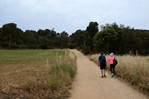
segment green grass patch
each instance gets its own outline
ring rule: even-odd
[[[70,87],[72,81],[76,73],[75,61],[75,57],[69,51],[65,50],[0,50],[0,98],[9,98],[7,99],[14,98],[26,98],[39,99],[37,98],[46,99],[63,99],[69,96],[68,90]]]
[[[64,56],[65,52],[64,51],[56,50],[49,50],[51,51],[47,50],[0,50],[0,62],[8,61],[12,62],[10,61],[36,61],[43,60],[54,57],[54,58],[60,56]]]

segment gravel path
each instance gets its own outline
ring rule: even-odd
[[[74,79],[72,90],[69,92],[71,92],[71,96],[70,99],[147,99],[147,97],[135,90],[129,86],[125,83],[115,78],[112,78],[107,72],[107,78],[103,78],[99,77],[101,76],[99,67],[91,61],[84,55],[80,52],[76,50],[71,50],[76,54],[77,58],[77,74],[75,80]]]

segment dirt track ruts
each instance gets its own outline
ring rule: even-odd
[[[115,78],[113,78],[109,75],[111,74],[105,73],[107,74],[107,78],[100,78],[101,74],[98,66],[91,61],[84,55],[80,52],[76,50],[72,50],[75,54],[77,58],[77,74],[75,79],[74,80],[73,84],[72,89],[70,92],[71,94],[70,99],[146,99],[148,98],[144,95],[140,93],[136,90],[135,90],[129,86],[125,83]]]

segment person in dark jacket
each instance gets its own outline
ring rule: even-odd
[[[101,75],[102,79],[104,76],[106,79],[106,74],[105,76],[106,70],[106,58],[103,53],[103,51],[99,57],[98,57],[100,69],[101,71],[101,73],[102,77]]]

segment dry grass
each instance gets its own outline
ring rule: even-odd
[[[124,79],[130,83],[131,84],[138,87],[139,88],[148,94],[149,94],[148,91],[149,93],[149,56],[131,56],[127,55],[125,56],[116,56],[116,57],[118,61],[118,65],[116,67],[116,71],[118,76]],[[98,62],[98,58],[97,60],[99,54],[95,54],[97,55],[91,55],[90,58],[92,60],[96,63]],[[110,56],[106,56],[107,59]],[[109,67],[109,64],[108,65]]]
[[[135,85],[144,90],[149,91],[149,57],[137,56],[117,56],[118,62],[119,60],[119,65],[117,67],[117,74],[124,79],[125,79],[131,83],[133,85]]]
[[[75,62],[75,56],[71,55],[73,54],[68,51],[64,50],[36,50],[8,51],[4,50],[0,51],[0,98],[5,99],[13,99],[17,98],[30,99],[64,99],[64,98],[69,96],[68,90],[70,87],[71,83],[76,71]],[[57,73],[58,69],[54,70],[51,69],[55,67],[61,67]]]

